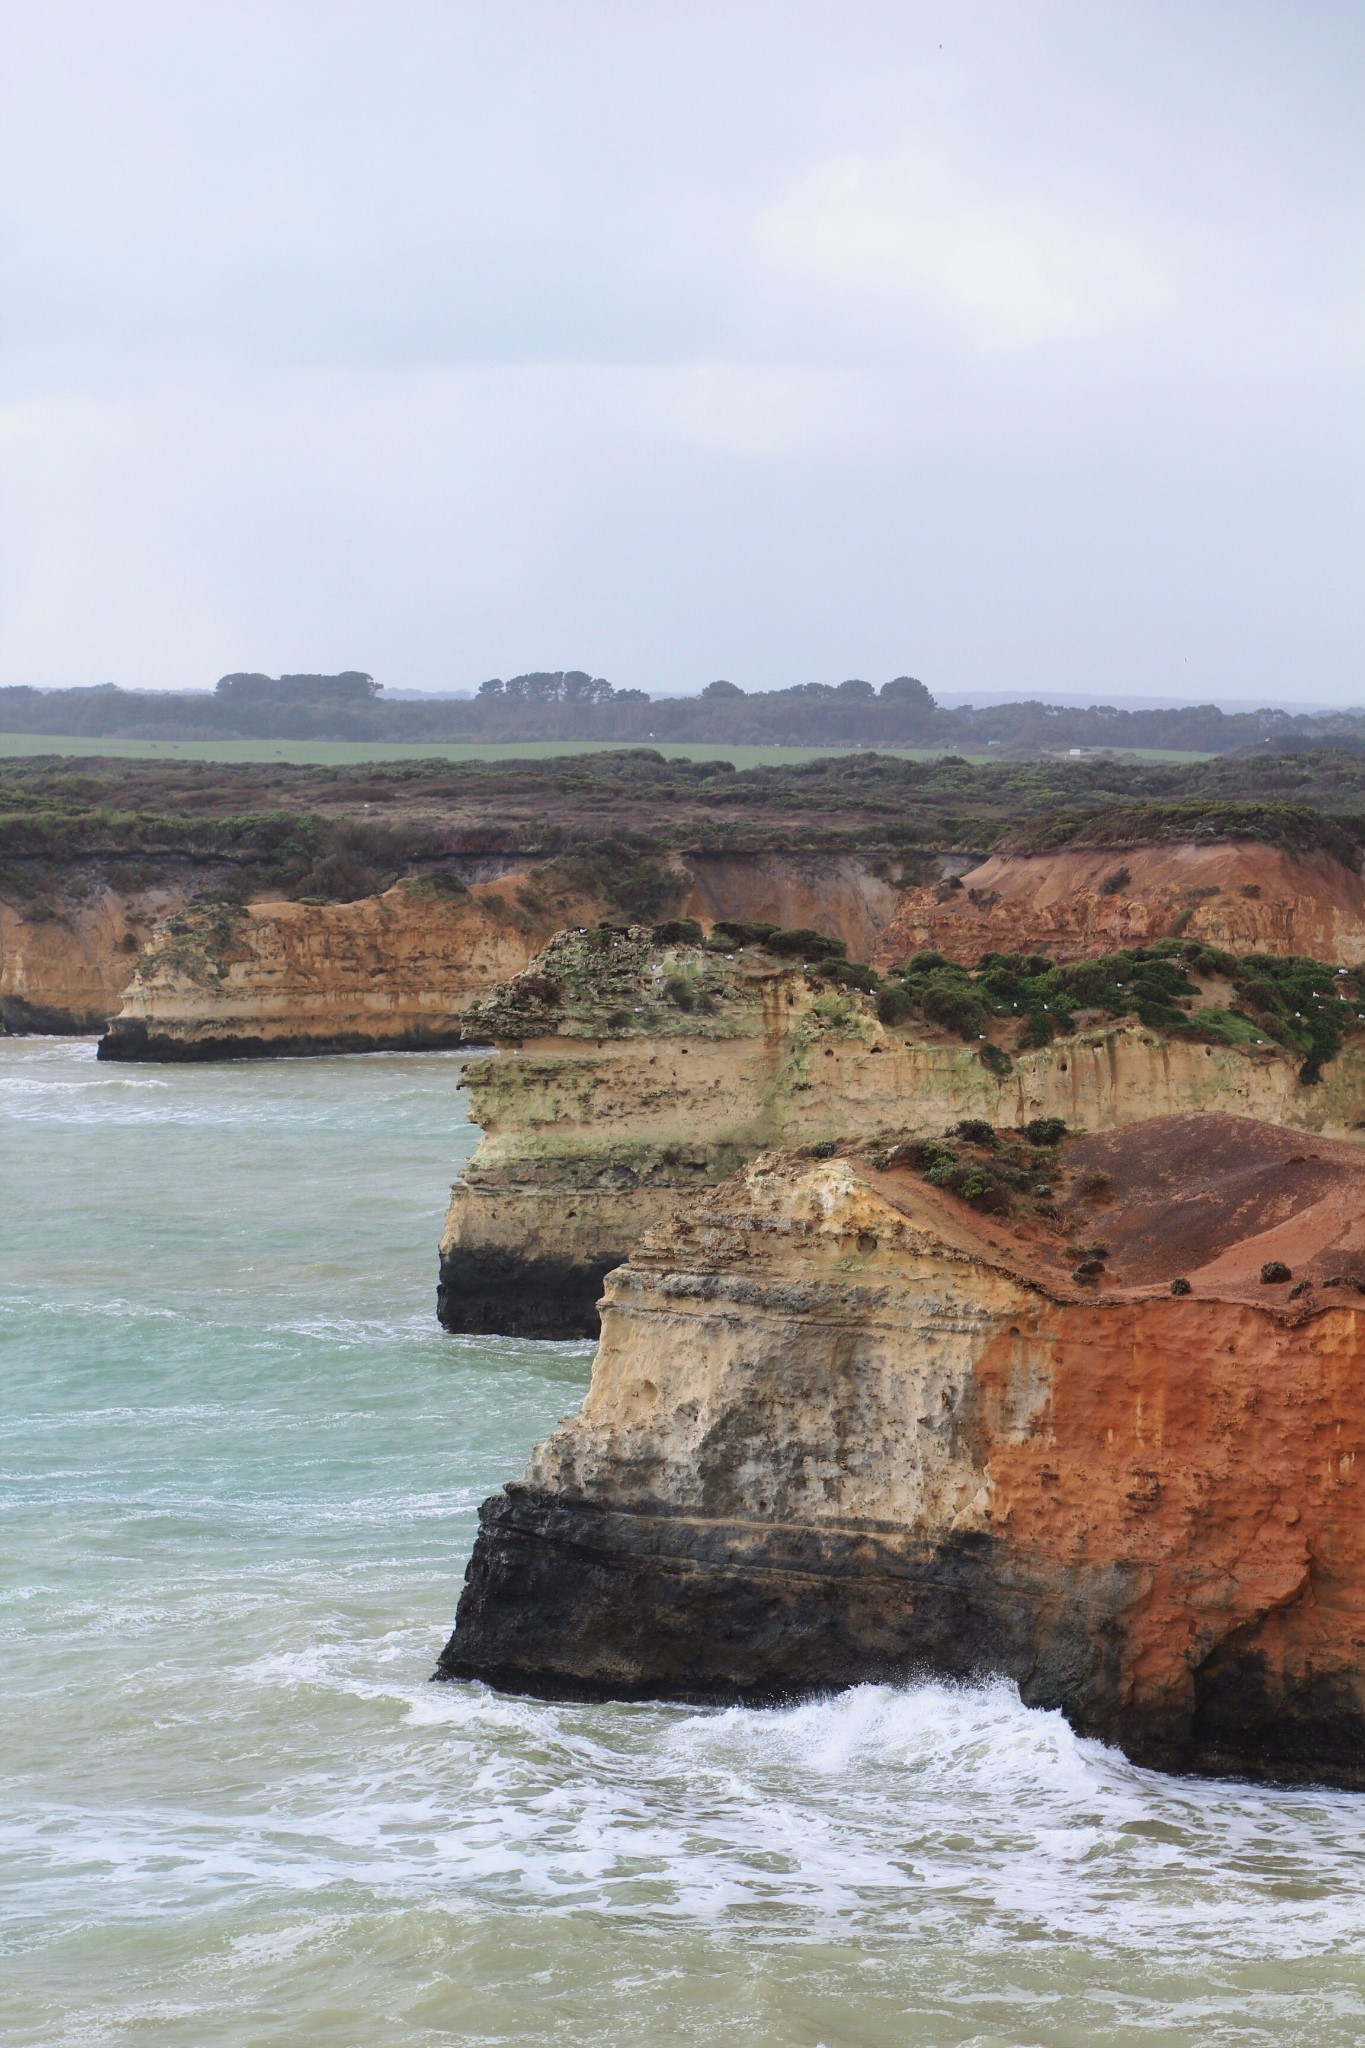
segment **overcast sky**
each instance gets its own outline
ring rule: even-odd
[[[487,676],[570,664],[659,693],[725,676],[749,688],[913,672],[934,687],[1361,702],[1363,6],[1296,0],[997,0],[997,4],[674,0],[0,0],[0,682],[205,686],[226,669],[367,669],[392,687],[466,688]]]

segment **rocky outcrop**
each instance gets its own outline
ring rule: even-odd
[[[917,951],[931,950],[968,965],[989,951],[1038,952],[1066,961],[1182,935],[1236,953],[1295,954],[1351,966],[1365,961],[1365,881],[1333,853],[1324,849],[1293,851],[1250,840],[1164,843],[1127,848],[1063,848],[1052,853],[994,855],[935,886],[907,891],[869,956],[881,967],[900,965]]]
[[[680,905],[680,914],[696,919],[708,930],[717,923],[763,922],[786,929],[805,928],[844,942],[851,959],[866,960],[903,899],[902,862],[860,859],[846,854],[784,851],[779,853],[685,853],[678,866],[687,879],[687,893]],[[939,861],[921,862],[936,870]]]
[[[524,966],[565,918],[599,913],[598,901],[562,884],[537,887],[531,878],[474,884],[405,882],[379,895],[344,903],[258,902],[242,906],[200,903],[157,925],[99,1050],[103,1059],[195,1060],[453,1046],[466,1042],[464,1015],[471,1003]]]
[[[583,1408],[534,1451],[522,1480],[486,1503],[455,1627],[437,1673],[555,1697],[769,1702],[873,1679],[1006,1674],[1029,1704],[1062,1709],[1075,1727],[1161,1768],[1365,1787],[1365,1522],[1358,1488],[1365,1437],[1365,1161],[1357,1149],[1225,1115],[1155,1120],[1065,1144],[999,1215],[953,1193],[924,1155],[761,1160],[694,1202],[607,1278],[601,1341]],[[977,1178],[953,1168],[959,1189],[989,1182],[1000,1154],[982,1146]]]
[[[46,877],[24,876],[24,886],[0,901],[0,1031],[10,1033],[87,1034],[102,1030],[136,971],[139,956],[154,923],[185,904],[188,883],[184,875],[173,871],[142,883],[130,878],[118,887],[103,875],[76,870],[61,876],[57,888]]]
[[[100,1054],[107,1059],[191,1060],[428,1047],[465,1043],[464,1012],[498,983],[522,970],[560,927],[613,915],[612,873],[570,855],[544,864],[492,859],[488,879],[475,879],[476,859],[462,861],[469,887],[452,875],[405,881],[380,894],[337,903],[284,900],[175,902],[174,912],[129,945],[108,1001],[83,1010],[83,1029],[100,1028],[113,1014]],[[707,929],[724,918],[761,919],[771,910],[865,952],[900,898],[899,887],[870,864],[845,855],[758,854],[671,856],[655,877],[674,904]]]
[[[827,969],[750,945],[727,958],[710,947],[660,942],[649,928],[563,933],[525,975],[469,1013],[469,1029],[514,1050],[466,1070],[472,1113],[484,1136],[453,1192],[442,1244],[438,1312],[447,1329],[551,1337],[595,1335],[603,1276],[625,1259],[645,1228],[665,1223],[760,1150],[939,1132],[965,1117],[1017,1128],[1038,1117],[1062,1117],[1072,1129],[1111,1129],[1152,1115],[1215,1109],[1344,1137],[1365,1119],[1365,1045],[1352,1039],[1315,1086],[1301,1081],[1301,1056],[1273,1044],[1232,1046],[1167,1035],[1131,1020],[1097,1025],[987,1066],[981,1044],[968,1044],[916,1021],[884,1026],[871,995],[832,979]],[[994,1035],[1017,1042],[1018,1027],[1000,1024]]]

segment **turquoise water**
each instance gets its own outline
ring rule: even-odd
[[[1090,2044],[1355,2043],[1365,2037],[1365,1800],[1163,1780],[1021,1708],[1008,1687],[871,1689],[783,1712],[545,1706],[426,1682],[452,1616],[477,1505],[586,1385],[588,1348],[446,1338],[433,1321],[435,1249],[448,1183],[471,1144],[453,1055],[177,1069],[98,1067],[91,1044],[0,1040],[0,1718],[0,1971],[6,2044],[405,2048],[434,2043],[871,2048],[1090,2048]]]

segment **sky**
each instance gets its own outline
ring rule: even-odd
[[[365,669],[394,688],[468,689],[487,676],[570,666],[664,694],[725,677],[749,689],[914,673],[936,689],[1362,704],[1363,7],[1302,0],[937,0],[479,0],[0,0],[0,682],[207,688],[221,672]]]

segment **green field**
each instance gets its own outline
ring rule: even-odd
[[[89,757],[335,766],[416,759],[441,759],[455,762],[550,758],[621,750],[592,742],[402,743],[250,740],[186,741],[72,737],[47,734],[0,734],[0,757]],[[667,758],[729,761],[738,769],[802,762],[823,755],[870,751],[857,748],[655,742],[641,743]],[[1148,749],[1114,750],[1117,758],[1177,764],[1211,758],[1206,754]],[[881,748],[881,753],[914,760],[936,759],[956,749]],[[1009,757],[992,748],[960,755],[971,762],[990,762]]]

